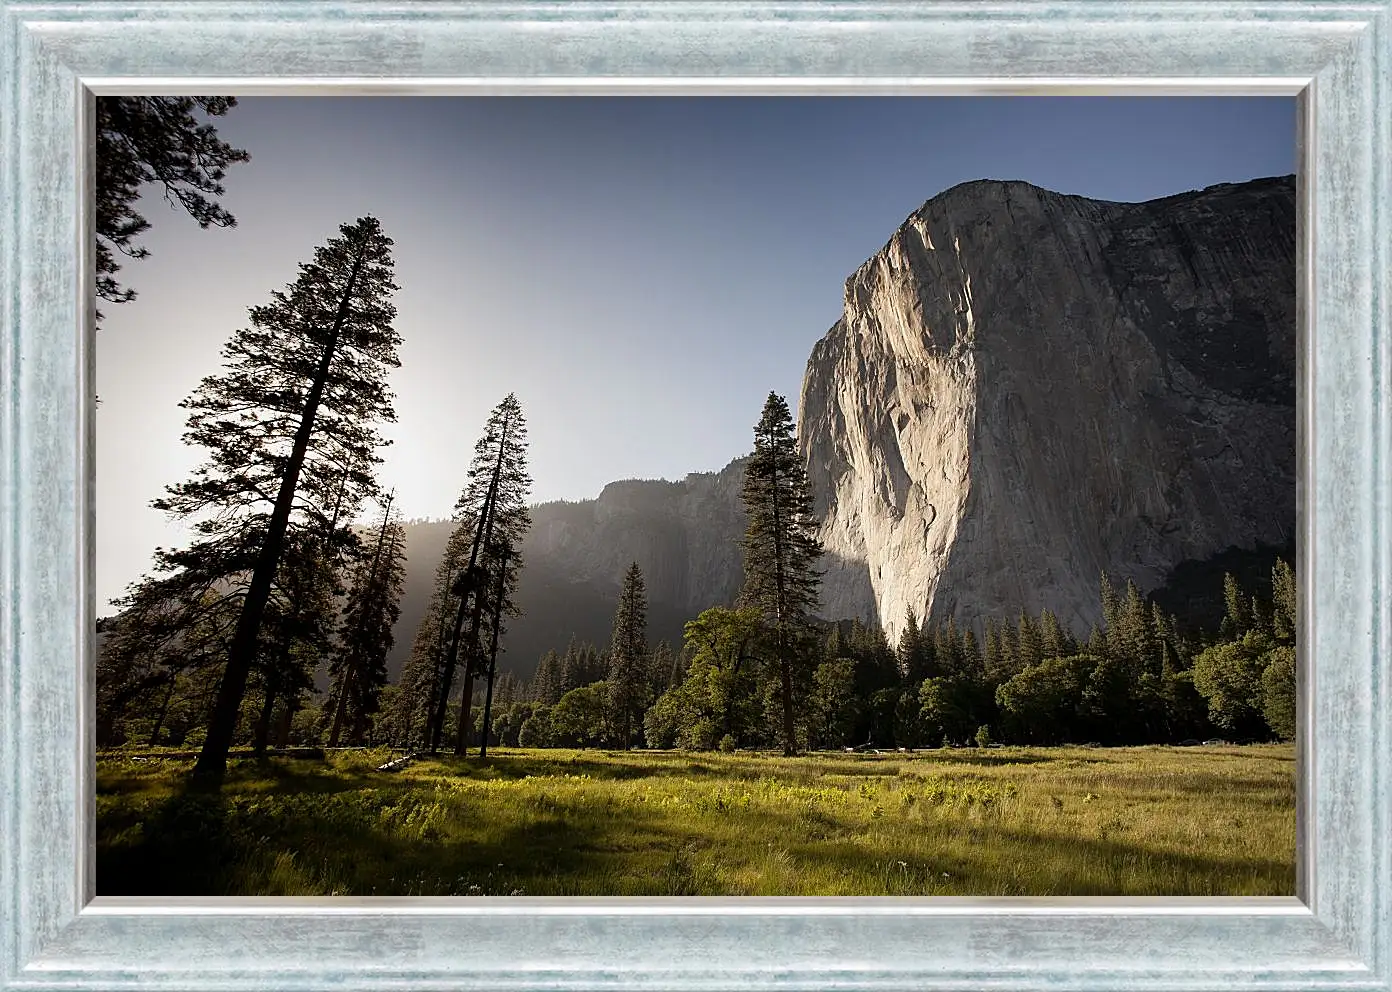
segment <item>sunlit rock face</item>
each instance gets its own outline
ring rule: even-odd
[[[1289,177],[1226,185],[1136,205],[1058,195],[1021,182],[974,182],[950,189],[925,204],[847,281],[843,316],[813,349],[802,388],[799,429],[828,552],[824,615],[877,617],[895,637],[910,606],[921,616],[970,622],[1049,608],[1081,634],[1098,618],[1098,575],[1103,571],[1150,591],[1180,562],[1229,548],[1287,543],[1295,526],[1295,180]]]

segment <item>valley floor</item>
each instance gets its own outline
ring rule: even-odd
[[[1290,895],[1295,877],[1294,753],[1290,744],[1246,747],[1032,748],[968,749],[901,754],[817,754],[790,759],[764,754],[500,749],[487,757],[422,759],[395,773],[374,770],[393,755],[383,749],[331,751],[327,759],[234,760],[223,793],[214,797],[183,791],[191,760],[129,750],[99,754],[97,765],[97,890],[99,895],[821,895]]]

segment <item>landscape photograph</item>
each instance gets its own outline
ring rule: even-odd
[[[99,96],[95,116],[95,594],[96,893],[102,896],[1292,896],[1296,876],[1297,592],[1296,106],[1293,97]]]

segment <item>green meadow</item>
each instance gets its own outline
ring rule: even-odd
[[[793,758],[757,753],[500,749],[487,757],[421,759],[394,773],[375,769],[394,755],[384,749],[330,751],[325,759],[234,760],[221,793],[195,792],[185,788],[192,761],[147,750],[100,753],[97,762],[97,890],[100,895],[341,895],[508,896],[801,895],[805,896],[1290,895],[1295,881],[1295,789],[1293,746],[1274,744],[1239,747],[969,748],[902,754],[814,754]]]

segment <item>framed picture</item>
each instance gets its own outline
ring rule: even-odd
[[[32,2],[5,0],[0,182],[3,187],[0,530],[0,978],[5,989],[525,989],[908,988],[1378,990],[1392,986],[1392,668],[1392,354],[1389,350],[1392,111],[1392,9],[1387,2],[885,2],[566,2]],[[1293,387],[1296,486],[1287,612],[1233,594],[1225,623],[1264,622],[1294,661],[1288,716],[1266,714],[1261,733],[1294,739],[1260,760],[1293,764],[1297,804],[1294,895],[1210,897],[962,894],[931,876],[881,890],[893,895],[619,895],[670,890],[638,884],[600,895],[548,895],[472,886],[326,896],[212,895],[179,883],[177,863],[127,858],[123,884],[161,896],[101,892],[98,861],[122,846],[99,831],[97,750],[132,735],[153,746],[172,737],[169,704],[192,669],[184,656],[155,673],[159,712],[114,729],[100,718],[97,621],[111,597],[94,554],[98,313],[122,293],[96,245],[112,223],[94,204],[104,98],[207,94],[271,103],[277,98],[637,99],[899,98],[1287,97],[1297,112],[1295,174],[1233,191],[1211,186],[1197,212],[1248,236],[1217,196],[1259,201],[1261,218],[1294,216],[1294,363],[1289,373],[1239,353],[1230,362],[1251,394]],[[769,628],[747,588],[740,596],[769,649],[766,729],[700,728],[674,703],[642,732],[728,761],[796,762],[821,747],[827,770],[932,746],[951,762],[957,746],[1052,745],[1085,733],[1029,721],[1001,677],[993,684],[1001,725],[948,719],[928,676],[912,705],[942,741],[895,740],[863,719],[797,723],[782,599]],[[475,557],[441,572],[440,603],[458,606],[445,670],[492,631],[495,661],[515,545],[491,536],[522,520],[497,501],[518,401],[509,395],[490,415],[501,434],[493,482],[460,496],[458,534]],[[616,688],[643,582],[636,562],[624,576],[611,649],[604,691],[606,761],[627,763],[645,711]],[[233,680],[231,659],[209,694],[192,780],[221,789],[251,663]],[[367,773],[411,776],[410,760],[439,753],[447,729],[468,750],[470,687],[450,710],[448,682],[399,733],[409,750]],[[359,217],[299,270],[302,283],[337,265],[389,292],[390,264],[376,219]],[[361,743],[372,707],[349,701],[355,662],[343,662],[316,733],[330,744]],[[914,615],[921,589],[877,607],[900,646],[890,663],[912,670]],[[249,320],[276,341],[294,338],[277,307],[320,306],[314,286],[293,284]],[[920,780],[895,809],[975,781],[966,806],[1004,802],[987,775]],[[895,235],[874,264],[895,272],[933,248],[932,200],[919,214],[918,242]],[[343,302],[334,327],[389,366],[394,343]],[[955,355],[972,345],[971,283],[940,314],[955,330],[934,347]],[[295,707],[278,709],[268,681],[256,750],[292,740]],[[275,559],[251,566],[243,603],[290,595]],[[226,630],[230,657],[256,658],[258,630],[243,604]],[[772,393],[756,431],[754,462],[790,420],[786,402]],[[328,507],[356,475],[311,463],[298,457]],[[486,681],[481,742],[489,748],[495,665],[464,661],[460,677]],[[930,533],[934,497],[908,486],[896,511]],[[226,411],[227,379],[205,379],[190,408]],[[690,621],[715,644],[741,622],[736,610]],[[846,311],[884,289],[865,270],[846,285]],[[884,816],[879,779],[859,786],[866,818]],[[386,499],[377,539],[360,526],[357,544],[384,546],[395,523]],[[284,542],[295,483],[264,529]],[[842,368],[830,362],[805,390],[835,392]],[[1281,264],[1259,258],[1241,276],[1259,287]],[[1080,640],[1049,661],[1106,656]],[[847,603],[860,594],[829,566],[825,579]],[[812,489],[842,484],[813,457]],[[580,723],[550,743],[594,744]],[[1266,326],[1258,297],[1233,320]],[[750,528],[743,574],[760,567]],[[827,647],[821,680],[836,678],[836,654]],[[904,550],[888,542],[878,579]],[[798,892],[866,891],[854,882]],[[1281,891],[1261,877],[1237,891]],[[979,749],[983,770],[1007,759]],[[757,746],[769,757],[720,756]],[[1138,226],[1114,244],[1149,238]]]

